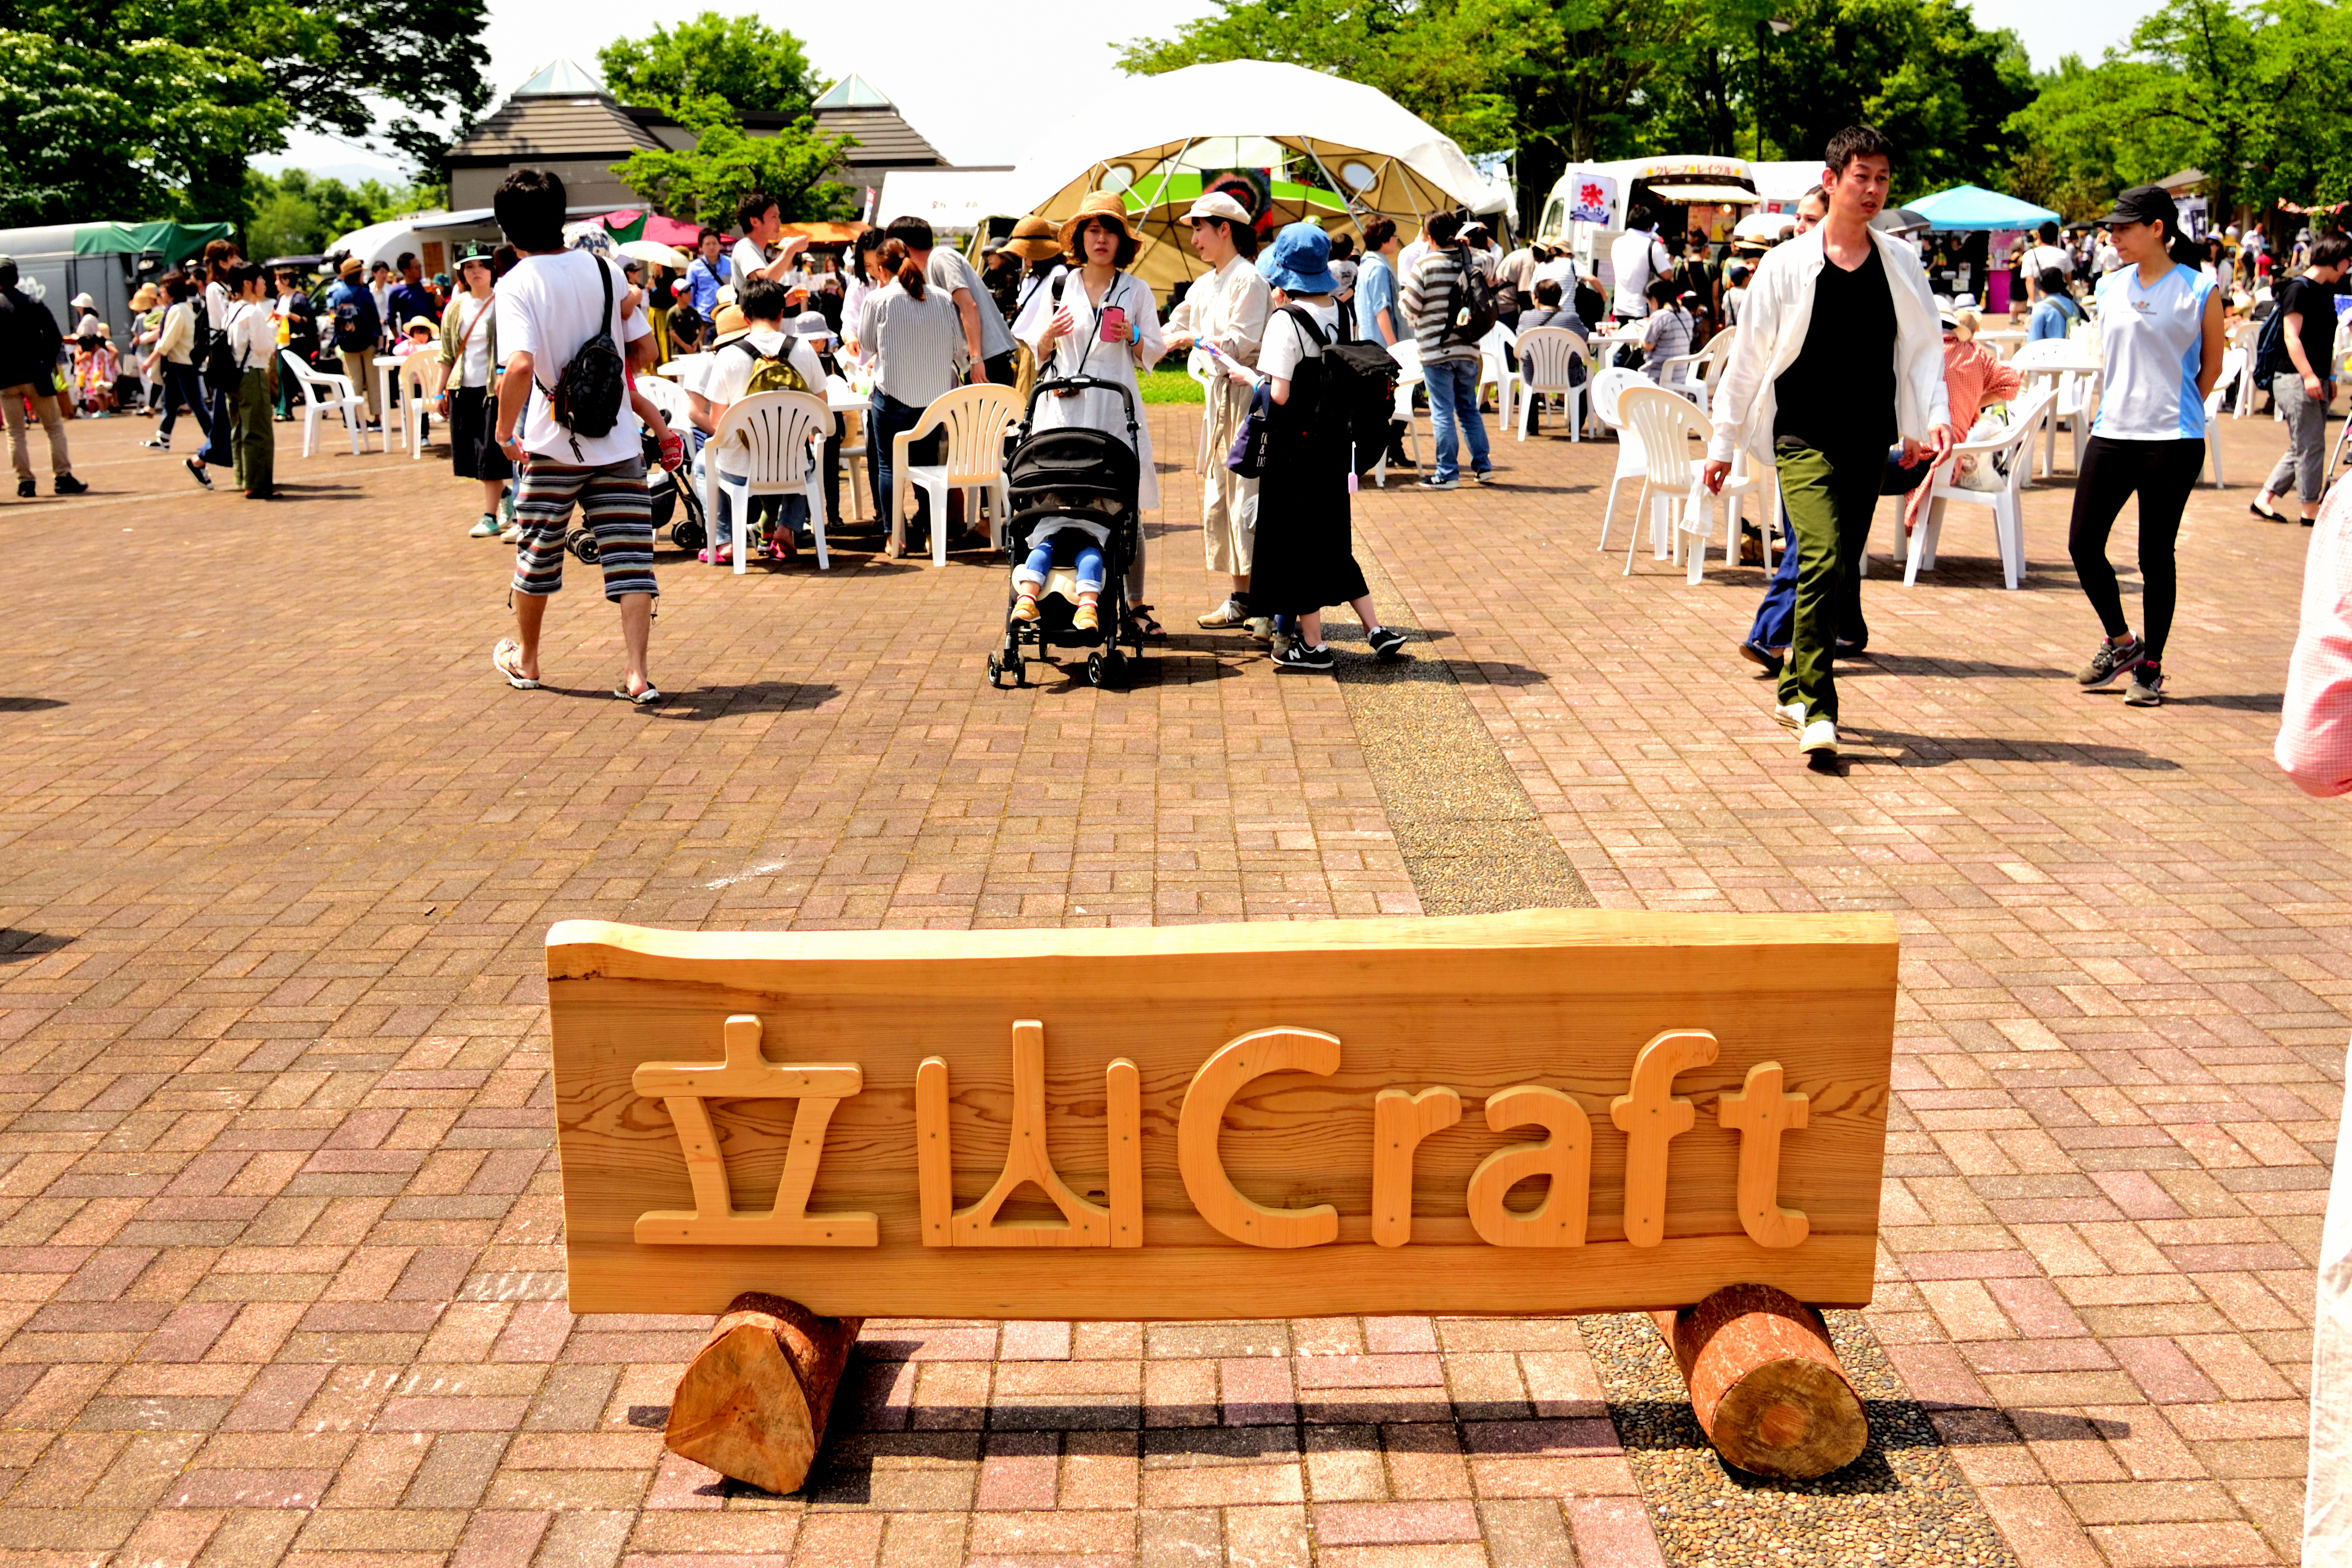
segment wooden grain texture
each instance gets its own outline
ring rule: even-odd
[[[1683,1373],[1699,1426],[1726,1460],[1758,1474],[1810,1480],[1857,1458],[1868,1442],[1867,1415],[1844,1374],[1819,1313],[1780,1289],[1743,1283],[1713,1293],[1693,1307],[1654,1315]]]
[[[1489,1098],[1485,1108],[1489,1129],[1500,1132],[1532,1124],[1549,1134],[1539,1143],[1513,1143],[1488,1154],[1473,1173],[1465,1194],[1469,1215],[1479,1237],[1492,1246],[1508,1247],[1581,1247],[1588,1229],[1591,1151],[1591,1122],[1580,1106],[1567,1095],[1537,1085],[1521,1085]],[[1506,1199],[1514,1185],[1535,1177],[1547,1181],[1545,1194],[1534,1210],[1522,1214],[1508,1209]]]
[[[1737,1203],[1744,1229],[1762,1247],[1780,1248],[1801,1245],[1811,1229],[1806,1215],[1778,1204],[1778,1181],[1783,1134],[1803,1129],[1810,1118],[1807,1097],[1783,1093],[1784,1069],[1779,1062],[1765,1062],[1749,1068],[1740,1093],[1724,1095],[1718,1102],[1718,1124],[1741,1133],[1737,1184]]]
[[[671,1403],[664,1440],[669,1449],[732,1479],[780,1494],[799,1489],[813,1463],[861,1321],[819,1317],[797,1303],[761,1292],[745,1292],[735,1299],[683,1373]]]
[[[1634,1061],[1628,1092],[1611,1100],[1611,1121],[1628,1137],[1622,1184],[1622,1219],[1627,1239],[1638,1247],[1656,1247],[1665,1235],[1669,1143],[1695,1126],[1696,1108],[1691,1099],[1673,1093],[1674,1079],[1684,1071],[1716,1062],[1720,1044],[1711,1032],[1679,1028],[1660,1033],[1643,1045]]]
[[[1689,1305],[1720,1286],[1761,1280],[1823,1306],[1867,1302],[1885,1127],[1897,950],[1893,921],[1879,916],[1666,916],[1609,911],[1534,911],[1501,916],[1087,931],[680,933],[572,921],[551,932],[549,953],[558,1124],[572,1306],[580,1311],[716,1310],[742,1289],[767,1289],[828,1313],[1122,1318],[1427,1311],[1540,1313]],[[875,1247],[638,1246],[633,1227],[646,1211],[695,1209],[694,1182],[665,1101],[635,1092],[639,1065],[720,1061],[728,1017],[761,1018],[763,1061],[774,1068],[857,1066],[862,1087],[835,1104],[809,1192],[811,1212],[875,1214]],[[1044,1026],[1045,1154],[1070,1192],[1119,1218],[1122,1162],[1132,1159],[1143,1247],[1052,1249],[927,1247],[931,1205],[985,1194],[1006,1169],[1015,1120],[1011,1026],[1025,1019]],[[1492,1126],[1487,1103],[1525,1086],[1563,1096],[1589,1119],[1586,1240],[1571,1250],[1488,1246],[1473,1220],[1468,1188],[1487,1156],[1529,1139]],[[1255,1073],[1235,1086],[1214,1131],[1216,1160],[1237,1194],[1260,1209],[1330,1213],[1331,1241],[1275,1249],[1233,1239],[1195,1207],[1179,1154],[1185,1104],[1203,1067],[1235,1042],[1265,1029],[1327,1036],[1339,1043],[1332,1070]],[[1715,1036],[1719,1059],[1674,1074],[1667,1090],[1697,1112],[1694,1127],[1666,1142],[1658,1245],[1633,1247],[1622,1217],[1629,1140],[1609,1119],[1645,1041],[1676,1032]],[[1767,1060],[1784,1067],[1784,1092],[1807,1096],[1808,1124],[1782,1135],[1778,1203],[1808,1216],[1801,1245],[1768,1249],[1747,1235],[1736,1200],[1741,1133],[1720,1125],[1717,1101]],[[1462,1097],[1462,1119],[1423,1138],[1413,1156],[1412,1242],[1391,1249],[1371,1239],[1375,1102],[1381,1091],[1438,1086]],[[778,1190],[793,1142],[793,1100],[705,1100],[733,1205],[755,1208]],[[1123,1146],[1112,1131],[1128,1079],[1130,1063],[1136,1141]],[[1030,1187],[1005,1213],[1055,1217]]]
[[[1440,1085],[1415,1095],[1401,1089],[1381,1089],[1374,1098],[1374,1115],[1371,1237],[1376,1244],[1386,1247],[1404,1246],[1412,1238],[1414,1152],[1425,1138],[1460,1121],[1462,1098],[1453,1089]]]

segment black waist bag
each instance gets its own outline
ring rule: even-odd
[[[617,424],[625,392],[626,370],[625,359],[610,333],[614,292],[610,268],[601,258],[593,258],[603,288],[604,310],[597,328],[566,364],[550,395],[554,418],[570,435],[575,457],[580,455],[578,437],[598,438],[610,433]]]

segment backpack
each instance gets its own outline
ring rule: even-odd
[[[1344,330],[1339,340],[1327,341],[1315,321],[1303,308],[1286,305],[1284,309],[1320,348],[1319,373],[1311,390],[1316,405],[1308,416],[1317,429],[1349,447],[1349,466],[1358,476],[1372,471],[1386,452],[1400,368],[1395,359],[1381,344],[1348,341]]]
[[[1573,298],[1574,312],[1581,321],[1588,323],[1605,323],[1610,313],[1608,301],[1595,284],[1580,273],[1576,276]]]
[[[194,302],[194,324],[195,340],[193,360],[199,367],[204,384],[215,392],[234,393],[241,381],[241,372],[226,331],[211,327],[208,302],[200,295]]]
[[[772,391],[807,392],[811,390],[804,377],[787,359],[789,349],[773,356],[763,353],[746,338],[730,346],[742,350],[756,362],[747,380],[744,396]]]
[[[1440,340],[1443,343],[1476,345],[1494,328],[1499,314],[1496,286],[1474,264],[1466,247],[1454,247],[1454,251],[1461,268],[1449,299],[1449,321]]]
[[[625,395],[626,363],[610,331],[614,305],[612,268],[600,258],[593,258],[603,288],[603,310],[596,329],[564,366],[554,387],[549,392],[553,417],[569,434],[575,457],[580,456],[579,437],[599,438],[610,433],[617,424]]]
[[[358,353],[374,346],[374,336],[365,330],[364,319],[358,298],[348,289],[334,303],[332,309],[332,337],[335,349],[341,352]]]
[[[2273,380],[2279,372],[2292,367],[2284,341],[2284,323],[2288,311],[2275,307],[2262,323],[2255,350],[2252,381],[2257,388],[2266,393],[2271,391]]]

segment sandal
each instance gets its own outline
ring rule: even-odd
[[[1153,606],[1148,604],[1139,604],[1129,606],[1129,615],[1142,637],[1148,639],[1164,639],[1167,635],[1164,628],[1150,613]]]
[[[614,694],[615,698],[627,701],[637,707],[646,707],[662,700],[662,695],[656,688],[650,684],[641,692],[631,693],[625,680],[614,688]]]
[[[541,682],[521,673],[521,648],[512,638],[502,639],[495,645],[492,656],[493,665],[513,688],[526,690],[541,689]]]

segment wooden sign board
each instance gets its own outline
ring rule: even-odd
[[[1687,1306],[1730,1284],[1768,1284],[1816,1306],[1869,1301],[1889,1085],[1898,943],[1885,916],[1695,916],[1538,910],[1510,915],[1104,930],[692,934],[572,921],[549,934],[550,990],[571,1303],[576,1311],[720,1311],[741,1290],[773,1291],[823,1314],[1131,1320],[1399,1313],[1539,1314]]]

